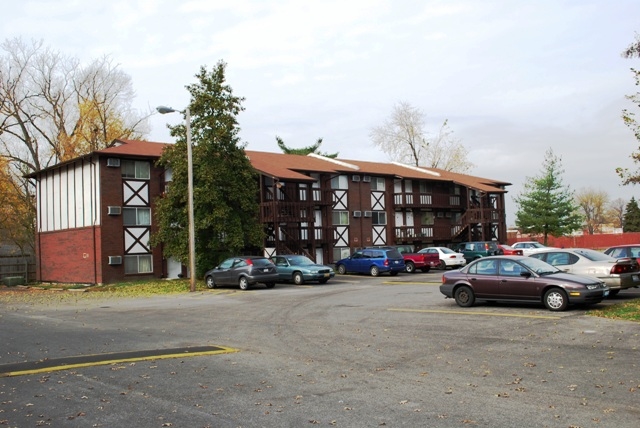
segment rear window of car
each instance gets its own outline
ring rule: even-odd
[[[403,258],[403,257],[399,251],[394,249],[395,250],[388,250],[387,253],[387,257],[390,258]]]
[[[594,250],[586,249],[576,249],[578,250],[573,250],[578,254],[579,254],[592,261],[611,261],[612,257],[611,256]]]
[[[257,267],[264,267],[272,264],[268,259],[264,258],[255,258],[257,259],[252,259],[253,265]]]

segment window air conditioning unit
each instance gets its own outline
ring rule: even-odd
[[[360,217],[362,216],[362,212],[360,211],[353,211],[353,217]]]
[[[108,256],[108,264],[111,265],[121,265],[122,263],[122,256]]]
[[[120,215],[121,213],[121,207],[119,206],[108,206],[108,215],[113,215],[111,216]]]
[[[372,216],[372,211],[364,211],[364,217],[369,218],[373,217]]]
[[[360,178],[361,179],[359,175],[353,175],[352,178],[352,182],[360,182]]]
[[[108,158],[107,161],[107,166],[110,167],[120,167],[120,159],[118,158]]]
[[[371,176],[367,175],[365,175],[362,177],[362,181],[365,182],[371,182]]]

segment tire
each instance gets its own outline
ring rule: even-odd
[[[246,290],[249,288],[249,284],[247,278],[243,276],[239,278],[239,286],[241,290]]]
[[[218,287],[218,286],[215,282],[214,278],[211,276],[207,276],[206,279],[205,278],[207,288],[212,289],[214,289]]]
[[[265,283],[267,289],[271,289],[275,287],[275,283],[271,282],[269,283]]]
[[[390,276],[394,276],[398,275],[398,271],[393,271],[389,272]]]
[[[415,265],[413,262],[407,262],[405,266],[405,268],[407,273],[415,273],[416,270]]]
[[[378,267],[376,266],[372,266],[370,269],[370,275],[374,277],[375,277],[379,276],[380,272]]]
[[[471,307],[475,302],[475,296],[471,288],[465,285],[466,286],[461,286],[456,289],[454,293],[454,297],[457,304],[461,307]]]
[[[302,273],[298,272],[294,272],[292,279],[295,285],[300,285],[304,284],[304,279]]]
[[[446,262],[444,260],[440,260],[438,268],[442,270],[446,270],[447,268]]]
[[[617,290],[610,290],[609,292],[609,296],[607,297],[612,297],[617,295],[620,291],[620,289],[615,289]]]
[[[337,267],[337,272],[342,275],[345,275],[347,272],[345,265],[342,265],[342,264]]]
[[[568,299],[566,294],[563,289],[557,288],[551,288],[545,292],[544,297],[544,303],[547,308],[552,311],[562,311],[566,309],[568,305]]]

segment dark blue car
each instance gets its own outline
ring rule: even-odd
[[[405,265],[404,258],[397,249],[364,249],[354,253],[349,257],[340,260],[335,263],[337,272],[341,274],[352,273],[365,273],[374,276],[387,272],[392,276],[396,275],[400,272],[405,271]]]

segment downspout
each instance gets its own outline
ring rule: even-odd
[[[93,265],[94,275],[94,284],[98,284],[97,275],[97,263],[99,262],[97,258],[96,233],[96,220],[95,216],[98,210],[94,210],[94,205],[97,201],[97,197],[94,203],[94,176],[97,172],[97,168],[95,167],[95,163],[91,160],[93,159],[88,157],[92,174],[90,174],[91,179],[90,186],[91,203],[90,204],[91,209],[92,225],[92,230],[94,261]]]

